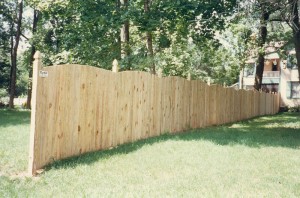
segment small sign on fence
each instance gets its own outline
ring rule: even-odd
[[[44,71],[40,70],[39,72],[39,76],[43,78],[48,77],[48,71]]]

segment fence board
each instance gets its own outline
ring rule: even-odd
[[[194,109],[195,109],[196,113],[196,128],[198,128],[205,127],[206,125],[207,120],[206,117],[206,111],[207,111],[205,103],[206,103],[206,97],[205,99],[206,93],[205,95],[207,85],[206,84],[199,81],[196,81],[196,86],[197,92],[195,95],[196,105]]]
[[[241,90],[237,91],[230,88],[224,88],[218,85],[209,86],[198,80],[189,81],[178,77],[159,78],[148,73],[135,71],[116,73],[88,66],[74,65],[64,65],[41,68],[39,59],[35,63],[33,85],[33,107],[31,121],[30,149],[29,172],[33,173],[52,161],[96,150],[107,149],[124,143],[158,135],[168,132],[173,133],[193,128],[198,128],[237,121],[261,115],[278,113],[279,107],[279,95],[271,94]],[[38,77],[39,70],[48,71],[48,77]]]

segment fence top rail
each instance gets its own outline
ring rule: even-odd
[[[137,71],[135,70],[114,72],[110,70],[97,67],[88,65],[74,64],[59,64],[61,65],[56,65],[44,66],[40,69],[45,70],[57,68],[67,67],[71,69],[71,67],[80,68],[85,68],[89,70],[93,70],[96,72],[101,72],[114,74],[121,75],[125,73],[128,73],[146,75],[153,76],[158,79],[162,79],[166,80],[167,79],[182,80],[190,82],[197,82],[202,83],[210,87],[214,87],[221,88],[221,87],[225,89],[234,90],[240,92],[248,93],[251,92],[269,94],[274,95],[278,95],[278,93],[267,93],[262,91],[258,91],[254,89],[253,90],[249,90],[239,89],[237,90],[232,87],[227,87],[220,84],[211,84],[209,85],[204,81],[200,79],[191,79],[191,80],[178,76],[165,76],[161,77],[157,76],[145,71]]]
[[[158,76],[145,71],[128,70],[124,71],[114,72],[110,70],[97,67],[88,65],[74,64],[59,64],[61,65],[56,65],[44,66],[42,69],[48,70],[46,69],[56,68],[67,67],[71,69],[71,67],[75,67],[80,68],[82,67],[91,69],[92,70],[104,72],[117,74],[121,75],[119,74],[129,73],[153,76],[159,79],[162,79]],[[164,76],[161,78],[166,79],[172,79],[190,81],[194,81],[201,82],[205,84],[207,83],[199,79],[189,80],[185,78],[178,76]],[[218,84],[213,84],[216,85]],[[220,86],[222,85],[217,85]]]

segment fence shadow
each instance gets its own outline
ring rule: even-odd
[[[75,167],[81,164],[91,164],[102,159],[106,159],[116,155],[128,154],[141,148],[146,145],[152,145],[156,143],[167,141],[209,141],[219,145],[227,146],[242,145],[255,148],[266,147],[283,147],[293,149],[300,149],[300,126],[296,126],[299,122],[300,118],[300,114],[278,114],[275,119],[271,117],[264,117],[227,125],[194,130],[188,132],[175,134],[167,134],[127,144],[121,145],[110,150],[99,151],[86,154],[79,156],[57,161],[46,167],[46,169],[57,169],[69,167]]]

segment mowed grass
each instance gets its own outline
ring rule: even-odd
[[[73,158],[56,162],[46,168],[46,171],[37,177],[32,178],[24,177],[22,172],[26,171],[28,152],[29,130],[29,112],[24,112],[0,110],[0,197],[300,197],[300,114],[287,113],[264,117],[228,125],[196,130],[184,133],[172,135],[166,135],[121,146],[111,150],[96,152]]]
[[[28,165],[29,139],[30,127],[29,123],[30,123],[30,111],[19,111],[1,110],[0,108],[0,176],[4,174],[4,175],[8,175],[17,174],[21,171],[25,171]]]

